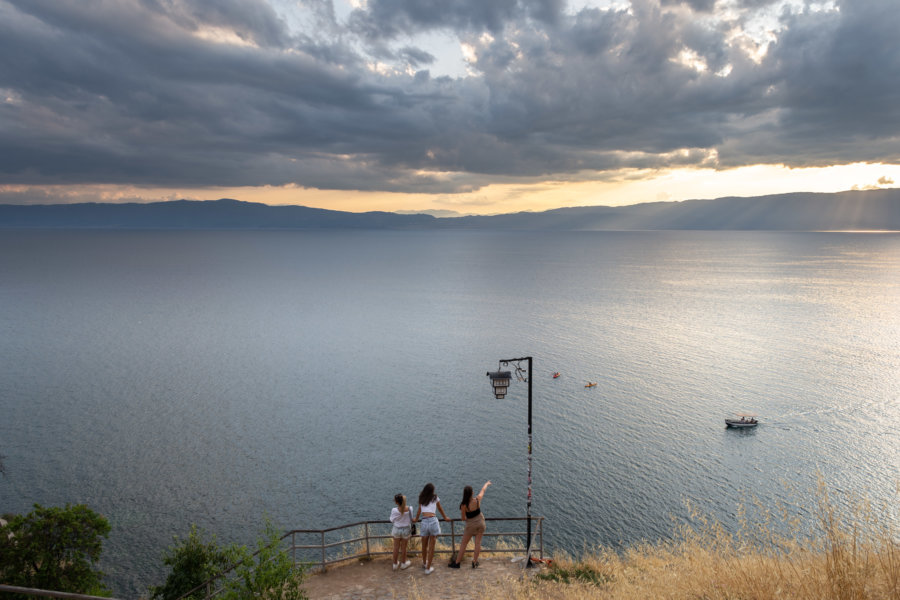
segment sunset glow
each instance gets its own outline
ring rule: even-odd
[[[427,12],[413,1],[339,0],[308,4],[282,0],[239,0],[222,5],[186,0],[157,4],[120,0],[104,3],[0,1],[0,48],[6,56],[29,56],[29,61],[7,61],[0,75],[0,205],[228,198],[270,204],[295,204],[346,211],[454,211],[461,214],[490,214],[586,205],[616,205],[706,198],[895,187],[900,178],[900,126],[895,109],[900,92],[900,59],[894,49],[899,16],[889,0],[805,2],[781,0],[748,3],[735,0],[659,0],[490,3],[474,12],[464,3],[437,3]]]

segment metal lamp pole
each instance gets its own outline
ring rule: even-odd
[[[514,363],[517,379],[526,381],[528,386],[528,415],[527,424],[528,428],[527,467],[527,534],[525,560],[525,568],[532,568],[530,557],[532,540],[532,520],[531,516],[532,496],[532,356],[519,358],[500,360],[498,366],[503,367]],[[510,371],[502,371],[498,368],[497,372],[488,372],[496,397],[500,399],[504,398],[511,379]],[[527,374],[523,375],[524,371],[520,365],[523,361],[527,361]]]

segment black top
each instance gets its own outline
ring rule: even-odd
[[[480,502],[479,505],[475,510],[470,512],[471,511],[466,510],[466,518],[468,519],[473,518],[481,514],[480,506]]]

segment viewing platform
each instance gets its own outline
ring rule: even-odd
[[[405,570],[392,571],[390,557],[367,560],[359,560],[309,576],[302,586],[311,600],[414,600],[420,598],[448,600],[464,600],[489,598],[494,596],[489,590],[525,576],[531,576],[541,570],[537,568],[524,570],[522,561],[513,562],[510,557],[494,555],[479,558],[480,566],[476,569],[471,568],[471,548],[467,553],[468,561],[459,569],[451,569],[447,567],[448,558],[435,559],[433,573],[426,576],[418,556],[412,557],[413,565]]]
[[[371,559],[383,556],[390,556],[392,552],[391,522],[387,520],[369,520],[323,529],[297,529],[289,531],[282,536],[295,563],[305,563],[311,571],[323,571],[331,566],[362,558]],[[482,550],[494,554],[524,555],[526,532],[517,528],[527,522],[527,517],[486,517],[487,529],[482,538]],[[463,534],[464,521],[459,518],[441,522],[442,532],[437,538],[435,562],[443,555],[448,558],[456,553]],[[544,517],[532,516],[531,520],[533,525],[531,557],[544,558],[543,527]],[[410,556],[418,556],[419,536],[413,536],[410,540]],[[469,542],[467,553],[472,551],[473,543]]]
[[[463,520],[441,521],[442,534],[438,537],[434,563],[434,572],[427,575],[422,567],[419,536],[410,539],[408,557],[412,564],[408,569],[395,571],[391,567],[392,541],[389,520],[359,522],[321,530],[293,530],[284,535],[296,562],[305,562],[311,566],[311,574],[303,586],[310,599],[347,600],[363,600],[434,598],[460,600],[491,597],[487,590],[491,587],[502,586],[505,582],[538,572],[538,568],[526,569],[524,562],[526,517],[486,517],[487,529],[482,540],[482,555],[477,569],[471,567],[473,542],[468,543],[465,561],[460,569],[451,569],[446,566],[458,550],[464,527]],[[543,559],[543,517],[532,517],[533,534],[532,556]],[[315,564],[311,559],[312,552],[318,556]]]

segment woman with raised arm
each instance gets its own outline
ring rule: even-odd
[[[473,489],[470,485],[464,487],[462,500],[460,504],[461,517],[466,523],[458,554],[455,560],[451,560],[448,566],[452,568],[460,568],[465,554],[467,545],[470,539],[474,538],[473,559],[472,568],[476,568],[480,565],[478,561],[481,547],[481,540],[486,528],[484,516],[481,511],[481,503],[487,487],[491,485],[491,481],[487,481],[483,486],[477,496],[473,497]]]
[[[419,495],[419,504],[415,520],[421,522],[420,534],[422,538],[422,551],[423,566],[426,575],[433,573],[433,558],[437,536],[441,535],[439,522],[436,516],[436,511],[440,513],[445,521],[449,521],[435,492],[435,486],[431,483],[427,483]]]

